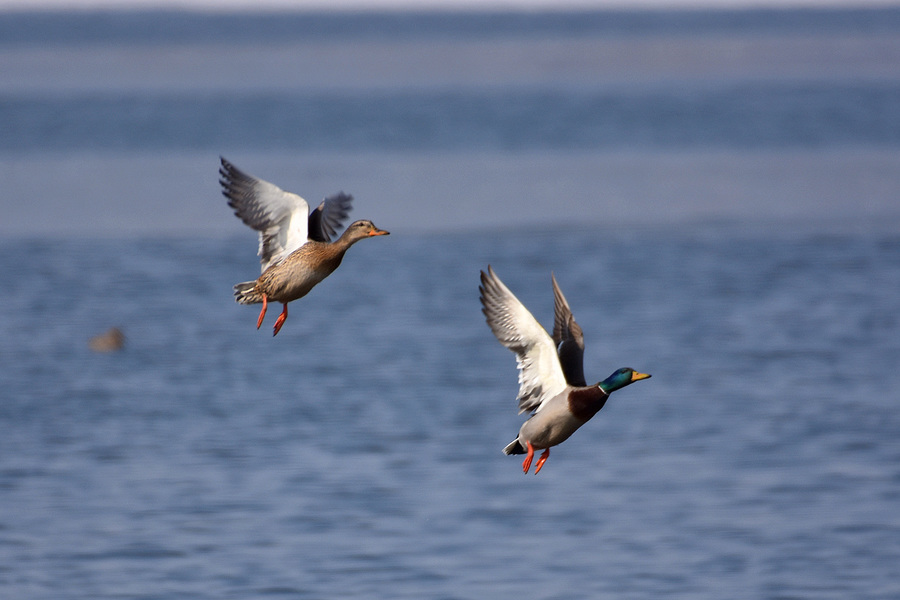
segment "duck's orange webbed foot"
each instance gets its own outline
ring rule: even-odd
[[[535,475],[537,475],[546,461],[549,456],[550,450],[548,447],[541,455],[539,458],[535,468]]]
[[[275,323],[273,330],[273,336],[277,335],[286,319],[288,315],[288,305],[284,303],[283,308],[281,313]]]
[[[260,328],[267,310],[267,306],[268,302],[266,294],[262,294],[262,308],[258,318],[257,325],[257,329]]]
[[[534,453],[534,448],[529,440],[526,444],[527,452],[526,457],[523,462],[523,472],[526,473],[529,471],[533,459]]]

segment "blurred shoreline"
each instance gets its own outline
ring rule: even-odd
[[[229,235],[244,230],[224,204],[217,185],[217,157],[223,154],[246,170],[314,201],[341,188],[358,196],[356,214],[389,224],[392,231],[424,232],[574,224],[618,226],[636,222],[672,225],[733,220],[892,222],[900,210],[900,9],[824,9],[720,11],[620,11],[495,13],[263,14],[198,14],[176,11],[0,14],[0,176],[4,182],[2,235],[102,236]]]

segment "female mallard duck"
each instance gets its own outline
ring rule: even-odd
[[[519,413],[533,411],[531,416],[522,426],[517,437],[502,450],[506,454],[526,454],[522,470],[527,473],[531,465],[535,450],[544,449],[536,465],[535,474],[539,472],[549,456],[549,449],[567,439],[601,409],[612,392],[651,376],[626,368],[619,369],[602,382],[587,386],[583,374],[583,335],[556,281],[552,275],[555,300],[554,332],[552,338],[488,265],[488,273],[481,272],[481,301],[487,322],[500,343],[516,354],[520,387],[518,397]]]
[[[235,213],[246,225],[259,232],[259,253],[262,275],[254,281],[239,283],[234,286],[236,301],[241,304],[263,303],[256,327],[261,327],[270,300],[281,302],[284,308],[275,323],[273,335],[277,335],[288,315],[287,304],[304,296],[316,285],[338,268],[347,249],[361,239],[390,234],[375,227],[371,221],[363,220],[353,222],[335,242],[330,239],[348,215],[353,197],[342,192],[328,197],[309,215],[308,203],[300,196],[283,190],[275,185],[242,172],[225,159],[221,158],[220,181],[223,191]]]

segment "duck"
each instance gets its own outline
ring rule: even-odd
[[[331,241],[350,213],[353,200],[351,195],[340,192],[327,197],[310,213],[308,203],[300,196],[240,170],[224,157],[220,157],[219,181],[229,205],[242,222],[259,233],[259,254],[262,274],[256,279],[233,285],[235,299],[239,304],[248,305],[261,303],[262,307],[257,322],[257,330],[261,327],[270,301],[280,302],[283,308],[273,327],[273,336],[278,334],[288,316],[288,303],[303,297],[339,267],[347,250],[358,241],[372,237],[389,235],[388,231],[377,228],[370,220],[359,220],[350,224],[337,240]]]
[[[519,373],[518,414],[530,411],[530,416],[522,425],[516,438],[502,449],[505,455],[525,454],[522,470],[528,474],[536,450],[544,450],[535,466],[535,474],[539,473],[549,457],[551,447],[561,444],[602,409],[611,394],[637,381],[652,377],[628,367],[618,369],[605,379],[592,385],[586,383],[583,368],[584,342],[583,331],[576,321],[553,273],[551,273],[554,295],[554,324],[552,337],[500,279],[489,264],[487,272],[481,271],[480,299],[488,326],[501,344],[515,354]]]
[[[126,339],[122,330],[117,327],[112,327],[105,332],[92,337],[89,341],[89,348],[95,352],[102,353],[107,353],[116,352],[123,349]]]

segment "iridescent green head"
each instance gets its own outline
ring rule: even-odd
[[[605,392],[609,394],[634,382],[644,379],[651,378],[650,374],[640,373],[630,368],[620,368],[603,381],[599,383],[599,387]]]

